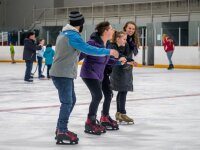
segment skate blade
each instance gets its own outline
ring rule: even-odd
[[[59,145],[74,145],[78,144],[78,140],[76,141],[69,141],[65,142],[64,140],[57,140],[56,144]]]
[[[101,135],[101,132],[96,133],[91,131],[86,130],[83,132],[90,134],[97,135]]]
[[[39,80],[50,80],[47,78],[39,78]]]
[[[111,131],[115,131],[120,129],[118,128],[109,128],[105,130]]]
[[[118,123],[121,125],[133,125],[135,123],[133,122],[128,122],[122,121]]]
[[[101,131],[101,133],[106,133],[106,128],[105,131]]]
[[[119,128],[117,127],[105,126],[106,130],[111,131],[115,130],[119,130]]]
[[[32,82],[24,81],[24,84],[34,84],[34,82]]]

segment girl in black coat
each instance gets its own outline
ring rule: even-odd
[[[126,103],[126,98],[128,91],[133,91],[133,77],[132,70],[133,72],[132,66],[136,66],[137,64],[133,59],[133,55],[136,50],[137,52],[137,47],[134,41],[134,32],[131,32],[132,36],[128,33],[126,31],[127,31],[127,27],[132,29],[132,25],[130,28],[126,23],[124,30],[125,29],[125,32],[116,32],[113,37],[112,44],[112,48],[114,48],[118,50],[120,55],[120,57],[125,57],[127,60],[127,64],[122,66],[114,66],[112,70],[111,79],[110,77],[111,84],[111,88],[116,91],[118,91],[117,98],[117,107],[116,120],[120,121],[120,122],[124,121],[130,123],[128,122],[134,123],[133,119],[127,116],[126,113],[125,105]],[[121,44],[124,40],[126,40],[124,46],[120,46]],[[123,36],[124,33],[127,36]],[[127,44],[126,42],[127,40]]]

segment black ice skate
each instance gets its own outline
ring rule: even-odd
[[[96,117],[91,116],[93,117],[88,117],[86,122],[85,125],[85,133],[87,133],[97,135],[101,135],[101,133],[105,133],[106,131],[105,127],[104,127],[101,125],[100,124],[98,120],[96,120]]]
[[[105,116],[103,116],[105,115],[101,116],[100,120],[102,127],[103,125],[106,129],[107,130],[118,130],[119,128],[117,122],[118,121],[113,120],[109,115]]]
[[[70,132],[68,132],[68,131],[64,133],[58,132],[56,137],[57,139],[57,140],[56,144],[65,145],[71,145],[78,144],[79,138]]]
[[[57,137],[58,129],[56,129],[55,134],[55,140],[57,140]],[[72,134],[77,137],[77,133],[76,135],[75,133],[68,130],[68,133]]]

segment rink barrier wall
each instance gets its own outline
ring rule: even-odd
[[[176,46],[175,49],[172,59],[174,64],[175,68],[188,69],[200,69],[200,47],[191,46],[189,47],[180,46],[182,47]],[[137,63],[138,61],[138,67],[148,67],[163,68],[167,68],[168,66],[168,60],[166,54],[163,49],[163,46],[155,46],[154,49],[154,66],[143,66],[142,63],[142,48],[140,48],[139,53],[134,59]],[[7,63],[11,62],[10,53],[10,47],[8,46],[0,46],[0,62],[4,62]],[[16,62],[20,63],[24,63],[23,59],[22,61],[23,49],[25,47],[21,46],[15,46],[15,56]],[[82,63],[83,62],[78,63],[81,65]]]

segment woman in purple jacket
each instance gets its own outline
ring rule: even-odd
[[[90,104],[89,109],[88,117],[85,124],[85,132],[88,133],[99,135],[106,132],[106,128],[98,123],[98,120],[96,123],[96,116],[99,104],[102,98],[102,82],[104,75],[104,71],[106,64],[119,65],[120,65],[126,62],[126,60],[124,57],[119,59],[119,61],[108,56],[105,56],[99,57],[87,55],[83,56],[83,54],[80,56],[85,58],[82,66],[80,75],[88,88],[90,91],[92,98],[92,100]],[[102,48],[107,46],[107,42],[111,39],[112,39],[113,31],[112,27],[109,22],[100,22],[96,27],[96,31],[98,32],[94,32],[91,36],[89,41],[88,42],[90,45]],[[118,125],[116,121],[112,120],[110,116],[107,116],[112,124],[114,128],[112,129],[118,129]]]

